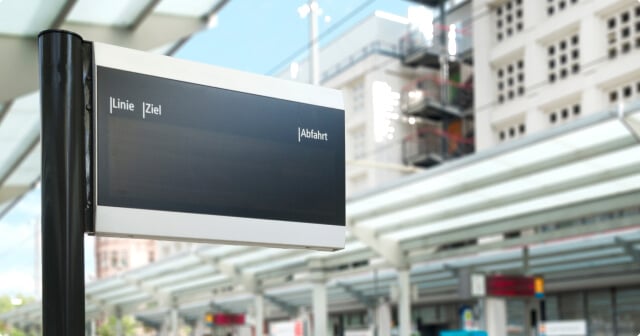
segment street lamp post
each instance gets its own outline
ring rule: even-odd
[[[309,0],[309,3],[298,8],[298,12],[301,18],[309,17],[309,24],[310,22],[309,31],[310,46],[309,53],[309,82],[313,85],[319,85],[320,81],[319,66],[318,28],[318,17],[321,12],[321,10],[316,0]]]

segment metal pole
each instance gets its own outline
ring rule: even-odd
[[[82,45],[83,41],[79,35],[63,31],[47,30],[38,35],[41,92],[42,148],[42,277],[42,303],[43,335],[79,336],[84,334],[85,315],[83,242],[85,194],[84,109]]]
[[[319,59],[318,36],[318,10],[319,6],[316,0],[310,0],[309,3],[310,13],[309,11],[310,19],[310,38],[311,44],[310,49],[310,83],[314,85],[319,85],[320,81],[319,74]]]
[[[325,336],[327,333],[327,294],[326,285],[324,281],[315,281],[313,284],[313,318],[313,322],[314,336]]]

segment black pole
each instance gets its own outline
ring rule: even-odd
[[[82,45],[83,41],[81,37],[70,32],[50,30],[42,32],[38,37],[41,93],[42,148],[42,287],[42,311],[43,335],[79,336],[84,334],[85,311],[84,296],[84,272],[83,245],[85,194],[84,109]]]

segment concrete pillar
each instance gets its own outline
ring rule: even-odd
[[[376,323],[375,330],[376,332],[374,336],[391,336],[391,309],[389,303],[381,299],[376,310]]]
[[[408,268],[398,270],[398,289],[399,293],[398,302],[398,322],[399,336],[411,336],[411,297],[410,293],[411,289],[410,280],[410,272]]]
[[[164,317],[161,325],[159,331],[159,335],[162,336],[167,336],[170,334],[170,330],[169,326],[170,322],[170,317],[169,315],[165,315],[165,317]]]
[[[264,336],[264,297],[262,293],[256,293],[255,296],[255,336]]]
[[[507,319],[506,300],[502,298],[496,298],[488,297],[484,299],[484,319],[487,334],[493,336],[507,336]]]
[[[116,326],[115,330],[116,336],[124,336],[124,333],[122,323],[122,312],[121,308],[117,307],[116,310]]]
[[[175,304],[171,309],[170,314],[170,335],[173,336],[177,336],[179,331],[178,309],[178,308]]]
[[[327,307],[327,296],[326,285],[324,281],[320,282],[314,282],[313,285],[313,323],[314,336],[326,336],[327,330],[327,322],[328,318]]]

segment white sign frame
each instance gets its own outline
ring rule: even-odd
[[[94,166],[95,234],[105,236],[160,239],[199,242],[298,248],[332,251],[344,248],[345,240],[345,226],[225,216],[104,206],[98,205],[98,171]],[[343,96],[341,91],[227,69],[202,64],[100,43],[93,43],[94,57],[94,73],[97,73],[97,67],[101,66],[158,77],[297,102],[344,110]],[[94,116],[98,114],[97,95],[99,78],[94,80]],[[97,162],[97,122],[94,122],[94,162]]]

